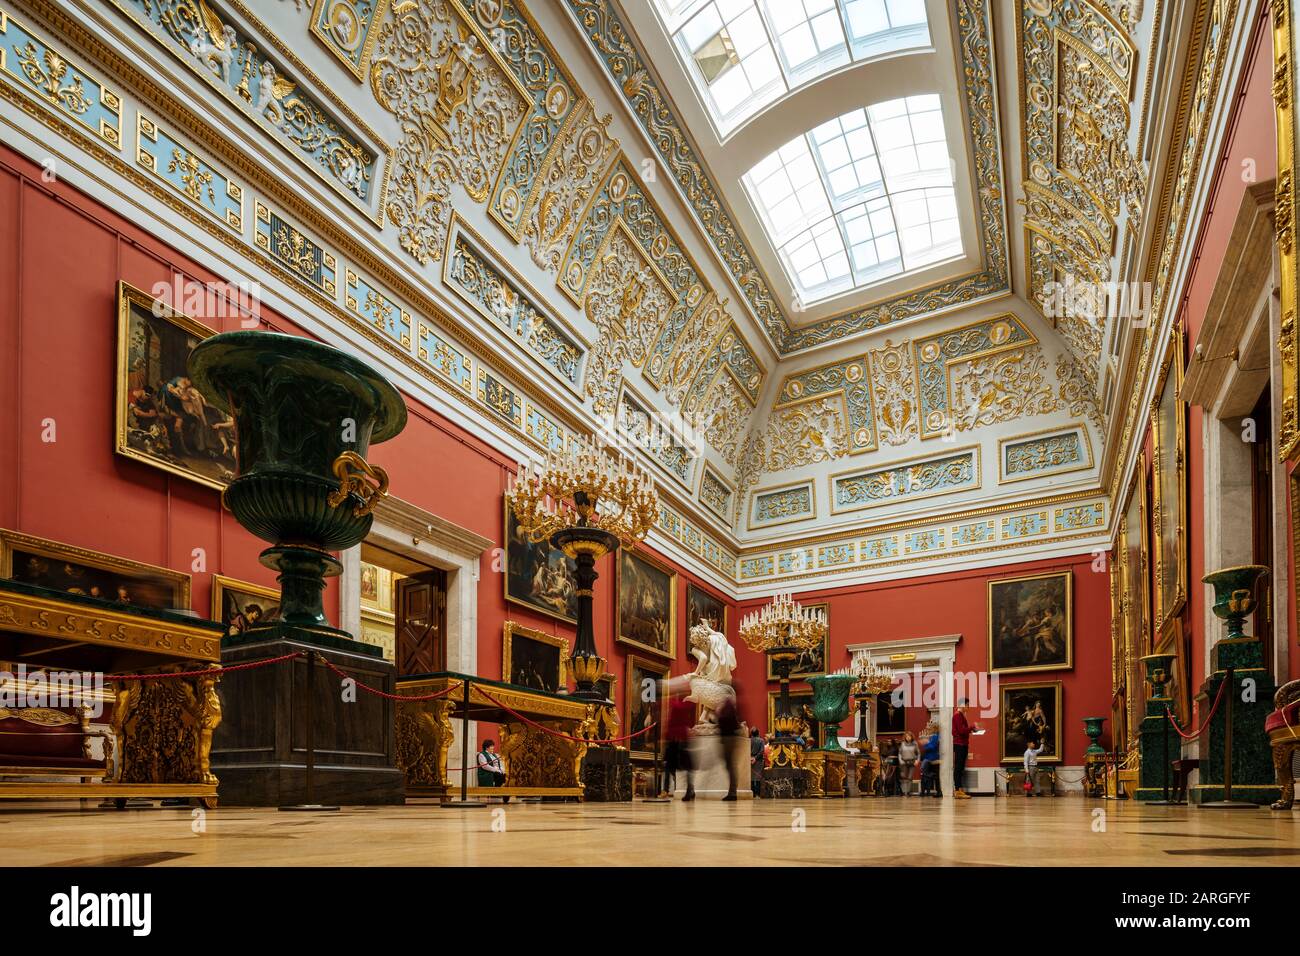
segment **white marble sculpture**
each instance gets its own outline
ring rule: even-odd
[[[686,699],[699,705],[701,709],[700,719],[695,728],[696,733],[717,733],[717,711],[728,701],[734,702],[735,692],[732,686],[732,674],[737,664],[736,653],[723,634],[714,630],[708,621],[703,621],[691,628],[689,635],[690,654],[698,661],[694,672],[686,676],[691,690]]]

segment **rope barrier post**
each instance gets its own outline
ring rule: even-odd
[[[305,803],[278,807],[282,811],[339,811],[339,807],[318,804],[314,802],[314,774],[315,764],[314,741],[314,692],[317,652],[311,649],[307,654],[306,699],[303,705],[306,737],[305,788]]]
[[[472,802],[468,800],[468,781],[469,765],[468,761],[469,747],[469,716],[471,680],[467,677],[463,677],[463,686],[462,740],[461,795],[460,801],[447,801],[440,804],[444,808],[486,808],[486,802]]]
[[[1223,687],[1221,693],[1226,689],[1226,707],[1224,723],[1224,796],[1223,800],[1201,803],[1200,807],[1222,809],[1259,809],[1256,804],[1232,799],[1233,774],[1232,769],[1234,703],[1235,691],[1235,668],[1230,665],[1226,669]]]

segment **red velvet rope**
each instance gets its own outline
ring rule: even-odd
[[[654,723],[634,733],[620,737],[598,740],[575,737],[544,726],[528,718],[496,700],[480,686],[479,691],[487,700],[522,722],[554,736],[574,742],[598,745],[612,743],[617,743],[633,739],[647,732],[658,724]]]
[[[1179,725],[1167,704],[1165,707],[1166,717],[1180,736],[1186,740],[1194,739],[1200,736],[1209,726],[1218,709],[1228,683],[1225,678],[1221,683],[1212,708],[1204,723],[1196,732],[1191,734],[1185,733]]]
[[[391,694],[369,686],[342,671],[325,658],[321,657],[321,661],[342,680],[351,680],[358,687],[374,695],[388,700],[413,702],[428,701],[440,698],[463,687],[465,682],[461,682],[436,693],[426,695],[414,696]]]
[[[201,670],[145,674],[115,674],[105,675],[108,681],[122,680],[139,680],[176,679],[200,676],[211,676],[265,666],[304,656],[303,652],[295,652],[277,657],[231,665],[220,665]]]

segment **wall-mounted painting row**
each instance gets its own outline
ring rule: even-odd
[[[566,688],[566,662],[569,656],[568,641],[508,620],[504,625],[501,676],[506,683],[555,694]]]
[[[1072,592],[1072,571],[1065,570],[988,582],[988,665],[991,672],[1008,673],[1071,669],[1073,665]]]
[[[669,677],[669,665],[661,661],[654,660],[630,653],[626,659],[625,710],[624,734],[634,734],[645,731],[629,740],[628,747],[633,758],[652,759],[659,748],[661,732],[667,717],[666,699],[661,692],[661,682]]]
[[[1032,744],[1043,747],[1037,758],[1039,763],[1059,763],[1062,759],[1061,736],[1061,722],[1063,714],[1062,685],[1060,681],[1032,684],[1002,684],[999,689],[1000,697],[999,722],[1000,762],[1004,764],[1022,763],[1026,749]]]
[[[630,647],[671,660],[676,659],[677,575],[672,570],[647,556],[644,552],[633,549],[621,549],[617,552],[616,588],[618,599],[615,620],[617,641]]]
[[[576,565],[574,561],[547,542],[534,542],[520,526],[507,502],[503,506],[506,553],[505,584],[506,600],[570,623],[576,623],[577,611]]]

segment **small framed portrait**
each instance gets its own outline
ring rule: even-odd
[[[508,620],[504,626],[502,650],[502,673],[504,681],[518,686],[556,694],[566,687],[566,662],[569,655],[567,640],[522,625]]]
[[[192,349],[215,332],[187,316],[169,308],[149,294],[121,281],[118,286],[118,335],[116,405],[116,453],[215,489],[222,489],[236,477],[236,437],[233,418],[210,404],[188,378],[187,360]]]
[[[615,637],[618,642],[671,660],[676,657],[676,633],[677,575],[666,567],[639,551],[620,549],[617,558],[616,588],[618,596]]]
[[[546,542],[533,542],[520,527],[507,501],[504,505],[504,532],[506,556],[505,583],[505,600],[523,605],[547,615],[572,623],[577,620],[577,589],[575,581],[575,562]]]
[[[191,579],[188,574],[13,531],[0,529],[0,577],[68,593],[129,605],[160,610],[190,610]]]
[[[607,672],[600,679],[595,682],[594,687],[595,691],[603,695],[604,699],[611,701],[615,700],[614,696],[617,680],[617,676]]]
[[[1062,685],[1060,681],[1035,684],[1004,684],[1000,686],[999,730],[1000,734],[1000,762],[1006,764],[1022,764],[1025,751],[1031,742],[1038,742],[1044,748],[1037,758],[1039,763],[1059,763],[1061,758]]]
[[[632,758],[652,759],[661,748],[662,731],[667,718],[667,701],[661,692],[661,682],[668,678],[670,671],[669,664],[630,653],[626,660],[626,677],[623,734],[634,734],[644,729],[650,728],[627,742]]]
[[[900,735],[906,731],[906,708],[900,700],[896,700],[895,695],[891,692],[884,692],[877,695],[875,703],[875,727],[877,736]]]
[[[825,603],[803,605],[809,609],[820,609],[825,613],[827,624],[826,632],[818,645],[810,650],[801,651],[798,658],[791,666],[790,680],[804,680],[808,678],[825,674],[829,636],[829,605]],[[779,680],[779,676],[774,670],[771,657],[766,655],[767,680],[772,681]]]
[[[708,592],[692,584],[687,585],[687,615],[686,626],[688,632],[702,620],[708,620],[714,630],[726,634],[728,621],[726,604]]]
[[[988,582],[988,647],[989,671],[1006,674],[1011,673],[1071,669],[1073,664],[1072,601],[1072,570],[1061,571]]]
[[[212,592],[212,619],[225,625],[225,636],[236,636],[253,627],[269,624],[280,619],[281,594],[277,590],[219,575],[213,575]]]

